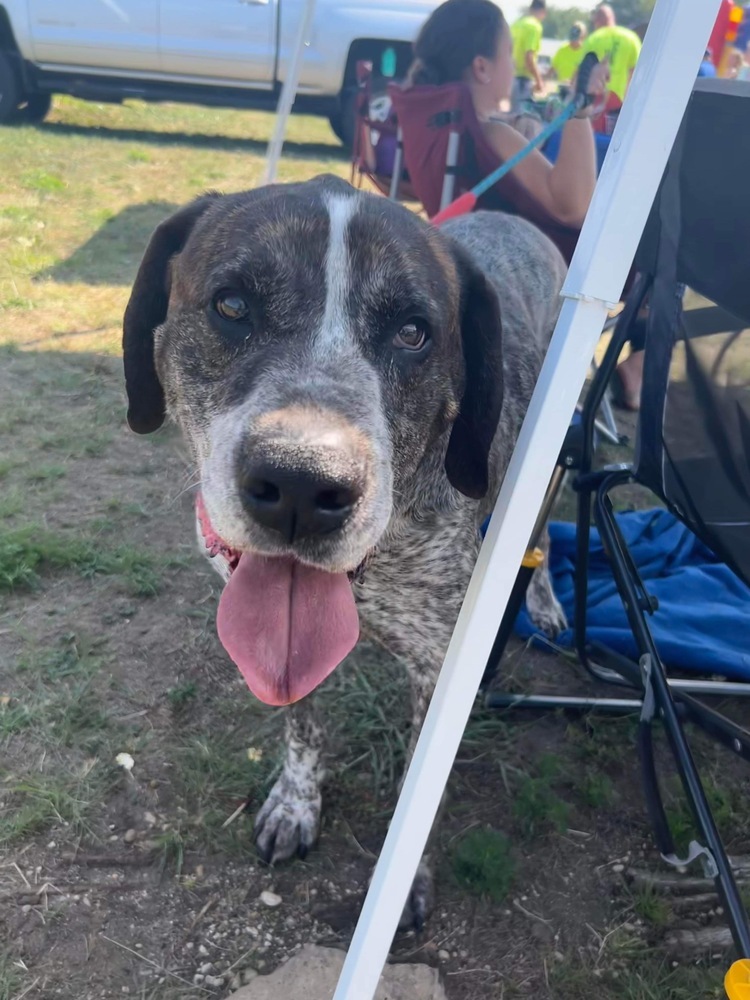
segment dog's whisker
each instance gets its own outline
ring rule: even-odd
[[[202,475],[201,470],[191,468],[183,475],[182,480],[183,485],[190,483],[192,481],[200,480]]]
[[[189,484],[179,491],[170,501],[170,505],[173,505],[184,495],[203,486],[204,482],[202,479]]]

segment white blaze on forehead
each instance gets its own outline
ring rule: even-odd
[[[356,195],[331,195],[325,200],[330,219],[328,244],[325,265],[326,294],[324,316],[316,340],[316,345],[326,353],[343,345],[347,332],[347,304],[349,296],[351,280],[350,258],[347,231],[349,223],[356,212],[358,199]]]

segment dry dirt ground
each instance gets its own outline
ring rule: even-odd
[[[257,807],[278,763],[279,715],[256,704],[215,639],[214,617],[220,582],[193,548],[191,472],[174,431],[139,440],[124,427],[119,362],[89,354],[5,352],[0,379],[3,407],[2,661],[0,665],[2,771],[0,827],[5,995],[71,998],[223,996],[246,977],[271,969],[303,941],[346,944],[394,801],[405,729],[403,677],[378,651],[364,647],[336,672],[327,692],[334,742],[321,845],[308,859],[273,871],[254,857],[249,816],[221,826],[248,794]],[[522,996],[574,998],[596,991],[606,997],[712,996],[721,969],[664,964],[663,937],[677,919],[668,900],[628,887],[622,867],[653,861],[633,753],[633,721],[478,713],[469,726],[451,781],[448,810],[438,838],[439,891],[436,912],[422,937],[407,936],[395,942],[395,957],[441,963],[451,1000]],[[725,769],[725,754],[701,742],[715,804],[734,853],[748,849],[747,787]],[[505,671],[517,683],[528,674],[560,684],[572,670],[562,659],[517,647]],[[672,817],[685,828],[688,820],[675,794]],[[133,756],[132,771],[116,765],[119,752]],[[275,908],[261,902],[264,890],[282,898]]]
[[[238,985],[274,968],[305,941],[346,947],[394,804],[406,730],[404,677],[395,665],[374,648],[361,647],[326,684],[332,747],[321,842],[307,859],[274,870],[259,863],[252,847],[251,812],[260,805],[279,765],[280,714],[256,704],[216,640],[214,620],[220,583],[193,545],[193,474],[176,433],[170,429],[140,440],[125,428],[120,361],[103,350],[75,349],[75,317],[63,323],[64,349],[56,349],[54,327],[47,324],[43,349],[32,341],[29,307],[6,304],[2,326],[8,342],[0,358],[0,1000],[97,1000],[125,996],[163,1000],[226,996]],[[499,1000],[505,998],[668,1000],[719,997],[727,956],[701,962],[669,948],[675,926],[721,925],[721,912],[710,896],[694,904],[635,885],[626,877],[631,867],[658,869],[644,812],[634,746],[634,719],[485,712],[478,706],[465,734],[436,843],[437,904],[423,934],[396,938],[392,959],[439,965],[451,1000]],[[732,854],[750,854],[750,810],[746,771],[708,740],[696,738],[695,745],[720,825]],[[578,669],[563,657],[515,646],[503,672],[506,683],[558,688],[582,683]],[[671,818],[682,843],[691,823],[665,753],[663,769]],[[248,797],[251,811],[223,824]],[[130,754],[132,770],[117,764],[118,754]],[[129,274],[140,250],[130,246]]]

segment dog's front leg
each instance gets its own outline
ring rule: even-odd
[[[434,880],[430,858],[430,845],[439,823],[440,815],[445,800],[444,796],[423,855],[421,859],[399,921],[398,927],[399,931],[422,930],[434,903]],[[411,681],[412,707],[412,731],[405,758],[405,766],[398,787],[399,795],[414,752],[421,727],[428,707],[435,681],[435,677],[421,671],[412,671],[409,667],[409,674]]]
[[[399,921],[399,930],[413,929],[421,931],[434,903],[434,880],[430,858],[430,848],[440,821],[440,817],[445,800],[444,795],[423,855],[421,859],[406,902]],[[433,667],[429,669],[421,668],[412,664],[407,664],[410,683],[412,710],[410,739],[405,758],[404,769],[398,788],[400,793],[416,747],[417,742],[432,695],[437,677],[437,670]]]
[[[257,850],[263,860],[271,864],[289,859],[296,853],[301,857],[305,856],[318,837],[321,811],[321,788],[324,775],[324,731],[317,718],[312,697],[307,697],[286,710],[285,731],[286,755],[282,772],[256,817],[254,830]],[[200,520],[196,515],[196,530],[200,550],[210,561],[212,567],[226,583],[231,575],[230,563],[223,553],[212,555],[208,552]]]
[[[567,628],[567,618],[554,592],[549,570],[549,556],[550,542],[548,530],[545,529],[538,544],[544,556],[544,564],[533,571],[526,594],[526,607],[532,622],[538,629],[550,638],[555,638],[559,633]]]
[[[291,858],[295,853],[303,858],[318,838],[321,810],[321,788],[324,775],[324,731],[318,720],[311,698],[307,697],[286,710],[286,756],[282,772],[257,816],[255,823],[255,839],[259,854],[267,862],[272,864]]]
[[[405,664],[411,686],[412,716],[410,741],[407,749],[404,772],[408,769],[479,548],[479,536],[470,518],[461,523],[425,527],[400,537],[398,547],[380,552],[357,590],[361,616],[371,636]],[[398,927],[421,929],[432,906],[433,882],[429,859],[430,847],[428,842]],[[436,820],[430,842],[438,825]]]

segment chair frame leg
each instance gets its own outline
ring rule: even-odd
[[[725,906],[728,921],[736,948],[741,956],[750,958],[750,923],[685,735],[657,648],[647,621],[641,598],[621,552],[625,545],[616,522],[609,491],[622,482],[622,473],[616,472],[602,480],[597,491],[595,506],[595,517],[631,627],[642,656],[644,695],[644,711],[641,718],[650,722],[657,714],[662,720],[686,796],[705,844],[704,852],[718,892]],[[657,835],[665,837],[662,828]]]
[[[402,177],[403,169],[403,135],[401,127],[397,127],[397,142],[390,188],[389,195],[390,200],[398,201],[399,195],[399,189]]]
[[[439,210],[442,211],[453,201],[454,197],[456,176],[455,171],[457,165],[460,146],[461,136],[460,132],[452,131],[449,134],[446,155],[445,173],[444,173]]]

